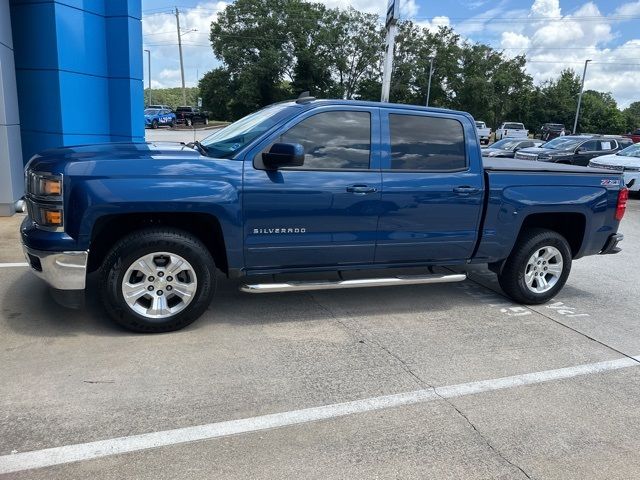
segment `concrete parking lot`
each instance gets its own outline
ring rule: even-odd
[[[637,295],[640,278],[640,201],[632,200],[620,230],[626,235],[621,254],[576,260],[567,287],[550,303],[535,307],[517,306],[502,296],[493,274],[480,267],[470,269],[470,278],[465,283],[251,296],[238,291],[239,282],[219,278],[216,298],[202,319],[180,332],[158,335],[132,334],[110,323],[92,290],[84,310],[72,311],[55,305],[43,284],[24,266],[17,233],[20,216],[0,219],[0,472],[10,479],[347,478],[520,479],[640,479],[640,358],[640,327]]]

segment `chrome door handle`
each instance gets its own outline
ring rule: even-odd
[[[465,195],[475,194],[479,192],[481,190],[480,189],[476,187],[466,186],[460,186],[458,187],[454,187],[453,189],[454,193]]]
[[[376,188],[368,185],[352,185],[346,187],[346,191],[350,193],[361,194],[374,193],[378,190]]]

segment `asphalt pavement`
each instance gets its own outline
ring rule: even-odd
[[[640,479],[640,361],[640,330],[638,296],[640,257],[640,200],[632,199],[620,230],[626,235],[620,254],[576,260],[566,288],[550,303],[530,308],[514,304],[501,294],[494,275],[482,267],[471,268],[468,281],[452,284],[255,295],[240,293],[239,282],[219,278],[217,296],[202,319],[180,332],[144,336],[125,331],[111,323],[98,302],[95,281],[83,311],[66,310],[52,302],[44,285],[24,267],[17,231],[21,216],[0,219],[0,470],[0,477],[15,479],[200,479],[345,478],[524,479]]]

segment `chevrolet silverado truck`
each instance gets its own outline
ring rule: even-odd
[[[247,294],[463,281],[465,264],[488,264],[506,294],[523,304],[539,304],[552,298],[565,285],[573,261],[587,255],[618,253],[622,236],[618,231],[628,196],[620,172],[548,163],[482,158],[474,120],[468,113],[406,105],[340,100],[318,100],[308,97],[271,105],[213,133],[200,143],[118,143],[56,148],[35,155],[26,166],[26,199],[28,214],[20,228],[25,253],[32,270],[50,284],[54,297],[63,304],[79,306],[90,275],[110,316],[125,328],[146,333],[177,330],[196,320],[212,303],[217,275],[245,279],[239,288]],[[379,270],[415,272],[418,266],[421,274],[386,275]]]
[[[491,128],[487,127],[485,122],[481,121],[475,121],[477,132],[481,145],[482,144],[488,145],[490,140],[491,132]]]
[[[495,141],[497,141],[506,138],[517,138],[524,139],[528,138],[528,131],[522,123],[512,122],[506,122],[502,123],[495,133]]]

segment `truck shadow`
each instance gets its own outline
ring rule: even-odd
[[[239,289],[246,280],[228,280],[219,274],[216,294],[212,303],[202,317],[183,331],[197,331],[213,325],[227,324],[235,326],[324,320],[331,321],[352,316],[363,317],[388,317],[390,322],[395,315],[410,314],[432,314],[441,318],[443,314],[452,314],[451,321],[455,321],[456,310],[462,315],[465,310],[461,308],[477,302],[477,298],[470,297],[465,291],[471,280],[461,283],[384,287],[306,292],[255,294],[242,293]],[[128,331],[111,321],[101,305],[96,278],[90,276],[85,307],[76,311],[59,306],[51,297],[45,284],[26,271],[9,284],[0,303],[0,315],[8,327],[18,334],[37,337],[61,337],[85,335],[94,336],[136,336],[145,335]],[[575,297],[592,294],[566,285],[563,296]],[[481,283],[497,285],[489,278],[491,274],[487,271]]]

